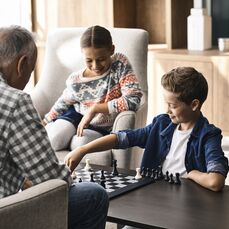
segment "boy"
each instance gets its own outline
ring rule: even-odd
[[[207,82],[203,75],[191,67],[178,67],[163,75],[161,82],[163,89],[163,93],[167,107],[167,114],[163,114],[155,117],[150,125],[140,129],[120,131],[101,138],[94,141],[74,150],[66,156],[65,161],[72,171],[78,164],[83,157],[88,153],[96,152],[112,148],[125,148],[138,146],[145,149],[141,165],[141,167],[150,168],[156,168],[161,164],[164,172],[168,171],[173,174],[178,173],[194,181],[204,187],[214,191],[219,191],[223,189],[228,170],[228,161],[223,152],[221,146],[221,130],[208,122],[208,120],[202,115],[201,110],[202,105],[207,98],[208,88]]]

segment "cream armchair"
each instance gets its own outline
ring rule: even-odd
[[[65,82],[70,73],[81,69],[84,65],[79,44],[80,37],[86,28],[79,27],[81,28],[59,28],[49,34],[46,46],[45,61],[40,78],[37,84],[31,94],[35,107],[42,117],[48,112],[56,100],[61,94],[65,86]],[[137,112],[128,111],[120,113],[114,122],[113,131],[145,126],[147,114],[147,60],[148,38],[148,34],[145,30],[139,29],[113,28],[108,29],[110,30],[116,49],[115,51],[124,53],[130,61],[139,79],[144,96],[143,96],[140,108]],[[139,153],[131,153],[132,149],[128,150],[112,150],[100,153],[96,153],[86,156],[91,159],[92,163],[104,165],[110,165],[113,158],[117,159],[118,163],[118,167],[126,168],[135,167],[136,160],[135,155]],[[69,150],[69,148],[64,151],[55,152],[61,161]]]
[[[68,207],[68,186],[66,182],[58,179],[54,179],[42,183],[32,187],[26,190],[10,196],[0,199],[0,228],[3,229],[67,229]]]

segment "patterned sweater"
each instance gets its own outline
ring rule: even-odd
[[[68,78],[66,82],[66,87],[62,94],[51,109],[50,111],[45,117],[49,122],[56,118],[64,112],[72,105],[74,105],[75,110],[83,115],[85,114],[89,107],[95,104],[104,103],[108,103],[109,114],[98,113],[92,120],[91,123],[93,125],[110,129],[113,125],[114,120],[119,112],[129,110],[136,111],[140,104],[142,93],[136,76],[133,71],[132,67],[125,55],[116,52],[111,58],[112,60],[110,68],[103,75],[90,78],[83,77],[84,69],[78,72],[73,72]]]

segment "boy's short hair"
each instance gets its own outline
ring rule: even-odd
[[[190,104],[194,99],[198,99],[199,100],[201,105],[203,104],[207,97],[208,91],[208,84],[205,78],[202,74],[192,67],[177,67],[162,76],[161,83],[164,89],[165,89],[171,92],[178,94],[178,100],[179,100],[186,103],[186,104]]]

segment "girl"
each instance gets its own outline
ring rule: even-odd
[[[120,53],[114,53],[115,47],[113,44],[111,35],[109,31],[103,27],[99,26],[92,26],[85,31],[81,38],[80,43],[85,62],[87,67],[77,72],[73,72],[69,77],[66,82],[67,87],[51,109],[49,113],[45,115],[44,122],[52,145],[55,150],[60,150],[68,147],[69,143],[74,135],[74,144],[70,145],[73,148],[86,143],[93,139],[97,138],[110,133],[115,119],[118,114],[123,111],[128,110],[136,111],[140,104],[142,93],[136,76],[133,71],[132,67],[126,56]]]

